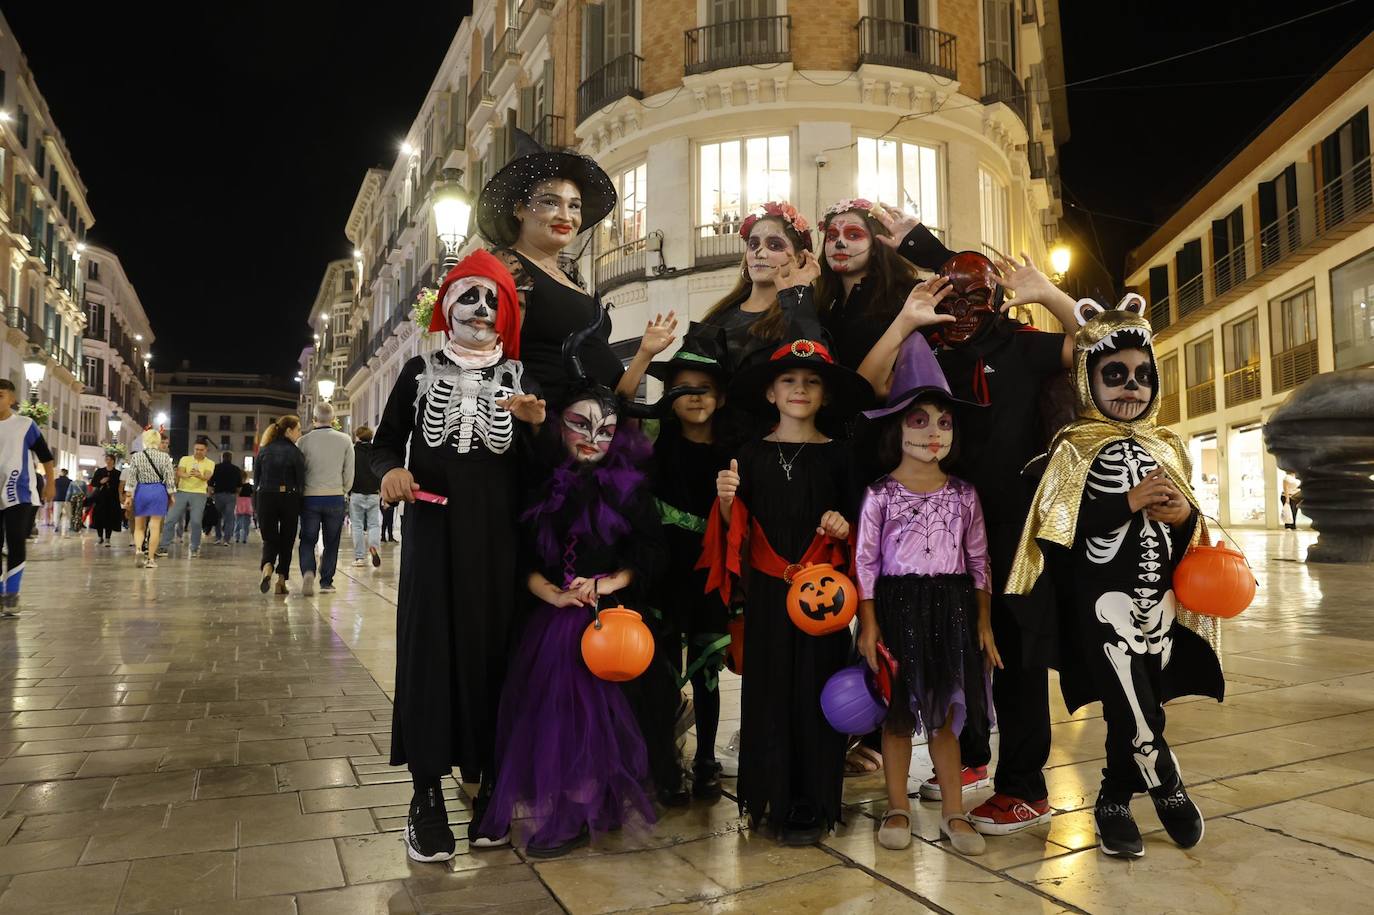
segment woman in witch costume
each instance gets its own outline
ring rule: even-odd
[[[717,505],[709,518],[700,565],[708,570],[708,585],[729,606],[736,578],[746,576],[744,632],[748,672],[743,681],[738,796],[741,809],[757,825],[768,824],[784,844],[803,845],[815,842],[839,820],[846,738],[828,725],[819,706],[822,687],[850,658],[851,639],[848,630],[822,636],[807,635],[792,623],[785,608],[791,574],[799,564],[829,562],[839,568],[847,563],[851,520],[856,518],[861,489],[850,442],[828,439],[816,428],[817,415],[825,408],[842,418],[866,406],[872,395],[870,385],[855,373],[836,365],[823,345],[810,340],[797,340],[776,349],[769,361],[738,374],[730,388],[733,401],[765,411],[775,428],[765,437],[746,443],[717,480]]]
[[[565,260],[565,252],[579,235],[603,221],[614,208],[618,196],[610,178],[592,158],[571,151],[547,150],[525,132],[516,129],[516,155],[483,186],[474,211],[478,229],[513,276],[522,316],[520,349],[525,370],[550,403],[563,403],[576,381],[566,375],[562,351],[564,342],[574,333],[590,325],[602,310],[599,296],[587,294],[576,275],[576,259]],[[648,363],[671,343],[676,323],[671,313],[651,320],[628,371],[610,347],[611,321],[600,323],[598,332],[584,339],[578,355],[592,380],[631,398]]]
[[[439,289],[429,330],[445,332],[448,342],[437,352],[413,358],[400,371],[373,439],[372,468],[381,478],[381,497],[387,503],[407,502],[397,604],[398,659],[390,763],[408,766],[415,787],[405,837],[408,854],[417,861],[442,861],[452,857],[456,843],[447,821],[440,780],[456,765],[467,782],[481,781],[474,807],[483,810],[494,783],[496,713],[512,639],[516,574],[518,496],[516,454],[521,428],[543,423],[545,403],[527,391],[520,356],[519,313],[512,276],[495,257],[480,249],[452,268]],[[503,833],[481,833],[475,815],[467,833],[473,848],[507,843]]]
[[[486,834],[508,834],[513,818],[530,817],[526,855],[541,858],[558,857],[588,842],[592,833],[603,833],[637,821],[654,821],[645,743],[622,685],[598,678],[584,663],[580,648],[582,636],[603,598],[614,595],[618,602],[640,598],[662,563],[662,541],[646,470],[650,445],[629,417],[648,415],[655,407],[629,404],[588,376],[578,356],[583,340],[599,331],[599,320],[566,341],[567,376],[575,380],[557,413],[561,457],[521,520],[526,537],[527,589],[539,603],[522,635],[501,700],[498,729],[498,779],[481,827]]]

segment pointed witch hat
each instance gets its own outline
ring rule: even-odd
[[[884,407],[865,411],[863,415],[869,419],[876,419],[904,411],[921,395],[933,392],[938,394],[951,403],[979,406],[984,405],[953,397],[947,381],[929,344],[921,333],[912,333],[904,341],[898,354],[887,403]]]

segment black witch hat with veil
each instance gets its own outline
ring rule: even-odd
[[[579,234],[600,223],[615,207],[617,195],[613,182],[603,169],[591,158],[571,150],[547,149],[523,130],[515,129],[515,156],[486,182],[479,195],[475,210],[476,224],[482,236],[493,245],[510,246],[519,236],[519,224],[514,215],[515,206],[527,201],[534,187],[542,181],[558,178],[569,180],[578,187],[582,205],[582,219]]]

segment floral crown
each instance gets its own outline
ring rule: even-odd
[[[822,217],[822,222],[827,223],[834,217],[842,213],[853,211],[863,211],[867,216],[875,207],[875,203],[865,198],[848,198],[837,201],[825,210]]]
[[[772,217],[782,219],[800,236],[802,248],[811,250],[810,226],[803,216],[790,203],[769,201],[763,204],[759,212],[753,213],[742,221],[739,237],[747,239],[753,227],[761,218]]]

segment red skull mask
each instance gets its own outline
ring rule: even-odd
[[[954,255],[941,266],[940,273],[950,279],[951,294],[937,307],[937,312],[952,315],[957,320],[939,326],[936,336],[939,343],[949,346],[960,345],[978,335],[991,321],[1000,309],[1004,296],[999,272],[991,260],[978,252],[964,251]]]

